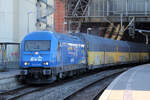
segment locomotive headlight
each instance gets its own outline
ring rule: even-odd
[[[47,62],[44,64],[48,65],[50,63]]]
[[[26,62],[24,62],[24,65],[28,65],[28,63]]]
[[[46,65],[50,64],[47,62],[42,63],[45,65]]]
[[[26,65],[30,65],[29,64],[28,62],[24,62],[25,67]]]

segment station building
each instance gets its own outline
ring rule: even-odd
[[[30,32],[38,30],[37,29],[37,25],[36,27],[37,21],[37,0],[0,0],[0,34],[0,42],[20,42],[23,38],[24,36]],[[46,19],[48,19],[48,23],[53,29],[53,14],[52,14]],[[43,16],[44,16],[45,12],[46,12],[45,7],[46,7],[45,5],[41,3],[41,6],[40,11],[41,11],[40,15]],[[53,0],[48,0],[49,5],[53,6]],[[42,27],[44,28],[45,27],[41,25],[41,27]]]
[[[18,68],[19,66],[19,48],[20,50],[19,44],[24,37],[30,32],[38,30],[43,30],[48,29],[53,30],[54,26],[54,19],[53,15],[54,9],[54,1],[52,0],[0,0],[0,67],[1,65],[0,69],[2,69],[2,67],[13,68]]]

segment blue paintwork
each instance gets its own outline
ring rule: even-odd
[[[85,63],[86,58],[85,56],[86,52],[84,48],[84,43],[77,37],[70,35],[63,34],[59,34],[55,32],[45,31],[41,31],[37,32],[33,32],[29,34],[25,37],[21,43],[21,49],[20,56],[21,54],[20,60],[20,64],[22,68],[40,67],[48,68],[53,67],[65,66],[69,65],[80,64],[83,60]],[[50,40],[51,42],[50,51],[39,51],[38,54],[35,54],[36,51],[28,52],[30,51],[26,52],[24,50],[24,44],[26,40]],[[41,57],[42,59],[42,61],[32,61],[31,58],[38,58]],[[24,62],[28,62],[30,64],[28,65],[24,66]],[[42,64],[45,62],[49,62],[49,64],[47,65]],[[59,50],[58,48],[58,43],[60,46]]]

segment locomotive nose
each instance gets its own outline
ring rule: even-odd
[[[34,79],[38,80],[39,79],[39,75],[38,74],[34,74],[33,77]]]

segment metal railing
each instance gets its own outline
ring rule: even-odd
[[[18,43],[8,43],[4,42],[6,43],[0,43],[0,71],[6,70],[9,69],[18,69],[19,67],[19,56],[20,52],[19,54],[20,50],[20,44]]]
[[[73,10],[72,15],[71,13],[70,15],[69,11],[72,11],[72,8],[71,7],[67,9],[68,11],[67,17],[68,16],[79,17],[83,16],[84,17],[99,17],[116,16],[120,16],[120,14],[123,14],[123,16],[142,16],[142,17],[146,16],[150,16],[150,9],[149,11],[150,7],[147,5],[150,5],[150,0],[93,0],[86,6],[89,7],[85,9],[89,9],[84,11],[86,12],[82,12],[82,10],[81,9],[77,9]],[[78,7],[79,4],[77,3],[73,3],[72,2],[72,7],[73,5],[74,4],[75,7]],[[78,12],[83,13],[85,14],[79,14],[75,13],[75,11]],[[82,6],[80,2],[80,6],[83,8],[84,6],[83,4]],[[79,0],[78,0],[78,2],[81,1]]]

